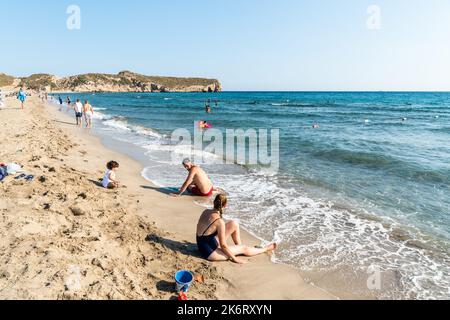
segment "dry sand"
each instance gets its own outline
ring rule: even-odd
[[[129,157],[106,149],[98,138],[74,126],[74,119],[57,111],[56,107],[43,104],[33,97],[28,100],[26,111],[22,111],[15,99],[6,99],[6,109],[0,110],[0,162],[15,162],[21,164],[27,174],[34,174],[35,180],[29,183],[9,176],[0,185],[0,299],[171,299],[175,298],[173,275],[177,270],[187,269],[203,277],[204,282],[196,282],[189,294],[189,299],[336,299],[337,297],[305,282],[298,271],[291,267],[272,263],[267,255],[249,259],[249,264],[211,263],[199,258],[195,243],[195,225],[203,209],[193,203],[194,197],[173,199],[141,177],[141,165]],[[113,159],[122,164],[117,176],[126,187],[113,191],[105,190],[98,185],[104,172],[106,162]],[[244,242],[253,245],[259,244],[256,239],[244,232]]]

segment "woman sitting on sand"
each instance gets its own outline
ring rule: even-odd
[[[119,187],[119,181],[116,180],[116,172],[119,168],[119,164],[115,161],[109,161],[107,165],[107,169],[108,169],[105,173],[102,183],[102,187],[109,189],[115,189]]]
[[[221,193],[214,199],[214,209],[205,211],[200,218],[197,228],[197,245],[202,257],[210,261],[231,261],[240,265],[247,262],[236,257],[242,255],[250,257],[273,251],[277,248],[277,244],[272,244],[264,248],[252,248],[242,244],[239,225],[234,220],[227,223],[222,219],[223,211],[227,205],[227,197]],[[227,241],[230,236],[235,244],[232,246],[228,246]]]

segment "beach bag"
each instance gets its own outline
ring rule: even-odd
[[[0,181],[1,181],[8,175],[7,170],[7,168],[3,166],[1,166],[0,169]]]

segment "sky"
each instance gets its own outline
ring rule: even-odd
[[[0,72],[23,77],[34,73],[48,73],[62,76],[92,72],[113,73],[128,70],[149,75],[204,77],[220,79],[225,90],[272,91],[450,91],[450,0],[247,0],[71,0],[32,0],[12,1],[0,0]],[[80,29],[70,30],[67,26],[67,9],[71,4],[80,7]],[[368,28],[368,21],[375,22],[376,28]],[[379,11],[367,11],[374,4]]]

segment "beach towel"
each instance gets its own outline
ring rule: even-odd
[[[7,165],[6,169],[7,173],[12,175],[16,174],[16,173],[21,171],[21,166],[15,163],[11,163]]]

